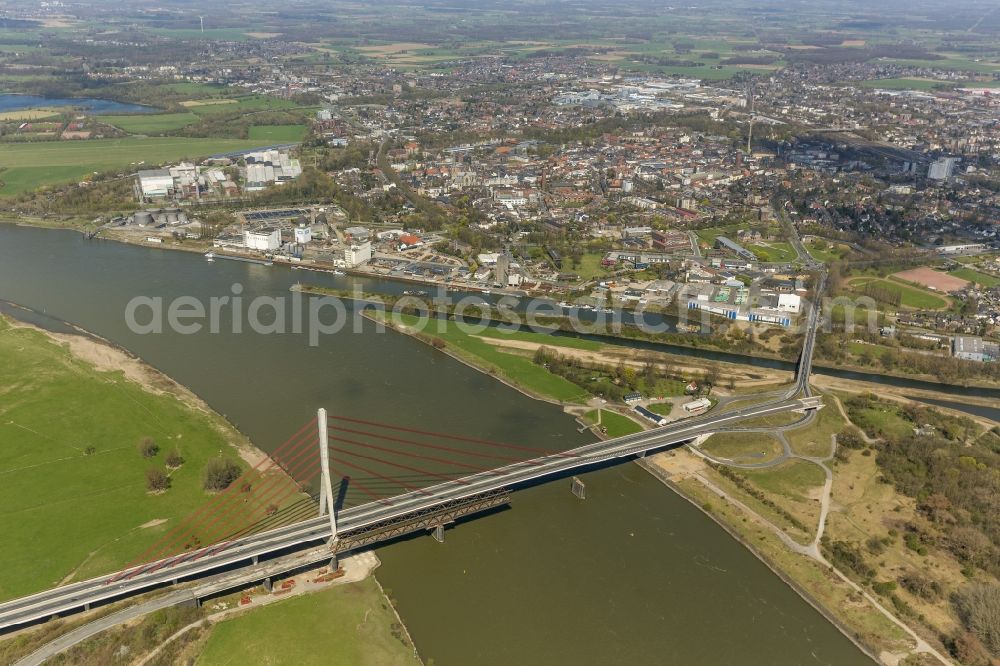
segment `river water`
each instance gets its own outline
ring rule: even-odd
[[[584,475],[589,497],[583,502],[572,496],[565,480],[516,492],[510,508],[448,529],[444,545],[424,536],[379,548],[383,564],[377,575],[394,599],[422,654],[440,665],[491,664],[837,664],[868,663],[864,654],[716,524],[635,465],[625,464]],[[333,413],[541,448],[566,448],[590,441],[558,407],[531,399],[413,339],[390,332],[378,334],[368,322],[361,333],[341,332],[310,347],[304,335],[208,334],[139,335],[128,330],[123,312],[134,295],[207,298],[231,294],[234,282],[244,286],[244,296],[284,296],[301,275],[291,270],[226,261],[206,262],[200,255],[129,246],[107,241],[86,241],[77,233],[0,225],[0,297],[91,331],[126,348],[196,392],[264,449],[272,449],[324,405]],[[308,281],[343,287],[349,279],[310,273]],[[400,286],[361,281],[363,290],[400,290]]]

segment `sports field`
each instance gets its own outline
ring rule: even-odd
[[[892,277],[906,282],[913,283],[941,292],[948,292],[961,290],[968,286],[969,281],[943,272],[937,271],[930,267],[924,266],[896,273]]]

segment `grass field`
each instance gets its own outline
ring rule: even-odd
[[[745,464],[761,463],[776,459],[782,454],[782,448],[780,442],[772,435],[768,433],[723,433],[714,434],[701,446],[702,450],[713,456]]]
[[[900,302],[903,307],[926,310],[940,310],[948,307],[948,302],[939,296],[922,289],[889,279],[875,278],[859,278],[850,280],[850,286],[860,293],[863,285],[870,283],[876,283],[879,287],[902,294]]]
[[[162,84],[162,87],[175,92],[187,94],[194,96],[217,97],[226,97],[232,94],[238,94],[238,89],[230,88],[223,85],[202,83],[198,82],[176,82],[174,83]]]
[[[816,416],[809,426],[787,431],[785,436],[793,452],[806,456],[823,458],[831,454],[831,435],[838,433],[845,427],[846,423],[836,405],[832,404],[835,399],[832,395],[824,396],[825,407],[817,411]]]
[[[755,254],[761,261],[777,263],[784,262],[789,262],[796,259],[796,254],[790,243],[784,242],[771,242],[751,244],[747,248]]]
[[[21,121],[31,121],[55,117],[62,113],[70,112],[72,107],[37,107],[37,108],[14,110],[0,113],[0,122]]]
[[[593,351],[598,351],[604,346],[597,341],[564,336],[559,336],[543,333],[537,333],[526,331],[517,331],[505,332],[492,327],[475,334],[482,337],[505,340],[515,340],[540,344],[550,347],[560,347]]]
[[[992,288],[1000,285],[1000,278],[974,270],[970,268],[963,268],[949,272],[951,275],[973,282],[987,288]]]
[[[806,535],[810,536],[818,523],[820,507],[816,494],[825,482],[825,474],[819,466],[811,462],[800,460],[789,460],[772,467],[761,469],[743,469],[737,471],[753,485],[762,490],[785,510],[801,522],[808,530]],[[788,531],[792,534],[800,532],[799,528]]]
[[[0,318],[0,442],[0,528],[5,566],[0,569],[0,600],[48,588],[71,574],[80,580],[125,566],[141,555],[177,523],[211,498],[202,488],[203,471],[209,459],[226,450],[233,461],[239,458],[232,446],[243,439],[219,417],[190,407],[171,395],[154,394],[116,372],[99,372],[38,331],[15,327]],[[171,488],[161,494],[149,494],[144,477],[149,468],[165,469],[164,457],[176,448],[186,461],[179,469],[170,472]],[[160,453],[145,460],[137,450],[138,441],[147,436],[158,442]],[[228,531],[246,524],[239,510],[217,528]],[[216,525],[197,536],[205,543],[215,534]]]
[[[578,266],[574,268],[571,262],[564,259],[562,271],[577,273],[582,279],[587,280],[602,277],[609,274],[608,269],[601,265],[604,255],[595,253],[585,253],[581,258]]]
[[[91,172],[118,169],[154,168],[157,164],[185,159],[194,159],[218,153],[259,147],[261,142],[235,139],[197,139],[173,137],[153,138],[128,137],[127,138],[86,141],[23,143],[6,145],[0,152],[0,168],[6,168],[0,175],[5,185],[0,190],[0,196],[9,196],[42,186],[78,180]],[[140,161],[146,162],[144,166],[137,166]]]
[[[808,491],[822,485],[826,479],[822,469],[817,465],[806,461],[792,460],[770,468],[758,470],[743,470],[742,472],[751,479],[760,488],[770,493],[777,494],[801,501],[806,501]]]
[[[276,126],[253,126],[249,128],[248,133],[251,140],[263,142],[268,142],[276,144],[281,143],[292,143],[301,141],[307,131],[305,125],[278,125]]]
[[[647,405],[647,409],[656,414],[664,416],[669,416],[672,412],[673,408],[673,404],[669,402],[665,402],[663,403],[654,403]]]
[[[805,589],[809,595],[834,613],[849,629],[880,649],[892,650],[911,645],[905,633],[869,604],[857,601],[854,591],[825,567],[810,559],[794,553],[767,527],[752,519],[736,505],[718,501],[718,497],[693,477],[677,482],[681,489],[697,503],[709,506],[710,512],[748,543],[752,543],[761,556]],[[741,501],[750,502],[752,498],[742,494],[736,494]],[[722,479],[717,473],[709,472],[712,481]],[[891,488],[883,484],[882,488]]]
[[[222,622],[213,627],[196,663],[200,666],[219,666],[233,664],[267,664],[387,666],[420,663],[397,623],[397,619],[374,581],[370,578],[361,582],[334,587],[323,591],[290,598]]]
[[[940,87],[951,88],[955,85],[946,81],[942,81],[923,79],[899,78],[888,78],[860,82],[861,87],[894,90],[930,90]]]
[[[836,243],[818,240],[812,240],[806,243],[806,248],[811,256],[820,261],[828,263],[832,261],[839,261],[849,254],[850,250],[848,246]]]
[[[954,56],[936,60],[892,58],[880,59],[876,62],[896,63],[904,66],[923,67],[945,70],[952,70],[969,71],[984,74],[991,74],[1000,70],[1000,64],[984,61],[977,61],[967,58]]]
[[[235,103],[220,103],[194,106],[190,107],[191,111],[200,115],[210,115],[223,113],[257,111],[299,108],[293,101],[284,99],[260,96],[254,96],[237,99]]]
[[[187,112],[185,113],[125,115],[119,116],[99,116],[98,120],[119,128],[126,132],[133,134],[157,134],[184,127],[198,121],[199,117],[195,113]]]
[[[898,438],[909,436],[913,433],[913,424],[907,419],[893,406],[876,405],[869,408],[848,410],[852,422],[871,436],[877,437],[883,434]]]
[[[43,184],[78,181],[92,172],[93,170],[85,166],[39,166],[37,167],[22,167],[8,168],[0,167],[0,198],[7,196],[14,196],[34,189]]]
[[[619,437],[635,433],[642,431],[642,427],[632,419],[621,414],[616,413],[609,410],[602,410],[601,417],[601,423],[606,429],[606,435],[611,438]],[[597,410],[591,410],[584,415],[584,420],[590,423],[597,423]]]
[[[482,340],[459,329],[454,322],[444,322],[432,321],[421,335],[443,341],[447,349],[474,365],[499,376],[528,391],[557,401],[582,402],[590,396],[583,389],[563,378],[548,372],[545,368],[535,364],[530,358],[502,351]],[[408,328],[416,326],[419,320],[415,315],[399,315],[399,322]],[[438,323],[444,324],[444,332],[438,332]]]

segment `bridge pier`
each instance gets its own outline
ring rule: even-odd
[[[271,577],[266,577],[263,582],[263,586],[266,592],[270,593],[273,589],[273,585]]]
[[[259,562],[259,556],[257,555],[255,555],[251,557],[252,564],[257,565]]]
[[[581,500],[586,499],[586,487],[583,481],[577,477],[573,477],[571,485],[571,490],[574,495]]]
[[[433,538],[440,543],[444,543],[445,539],[444,525],[438,525],[433,528],[432,534]]]
[[[330,571],[335,572],[340,569],[339,560],[338,556],[335,553],[331,558],[328,566]]]

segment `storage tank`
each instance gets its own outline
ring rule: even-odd
[[[153,217],[151,213],[147,211],[139,211],[134,214],[133,218],[134,224],[142,226],[151,226],[153,223]]]

